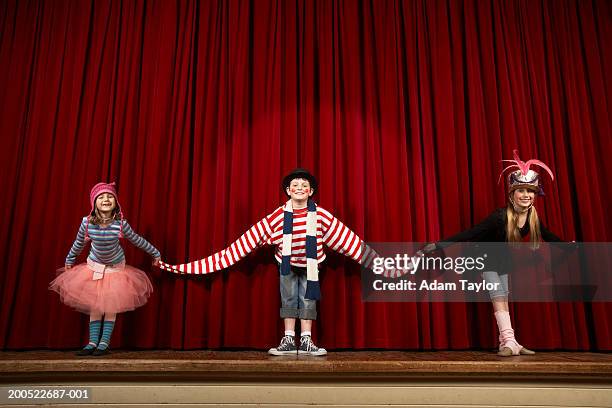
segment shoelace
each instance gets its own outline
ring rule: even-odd
[[[301,344],[306,346],[305,347],[306,351],[317,351],[318,349],[314,344],[311,339],[310,336],[303,336],[301,339]]]
[[[279,349],[283,349],[293,344],[292,339],[290,336],[284,336],[281,341],[281,343],[279,347]]]

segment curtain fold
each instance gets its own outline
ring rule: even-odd
[[[280,184],[283,175],[297,166],[309,168],[321,182],[315,199],[368,242],[434,241],[472,226],[505,202],[504,187],[497,182],[502,163],[517,148],[523,159],[538,158],[554,169],[555,182],[545,181],[546,196],[535,203],[545,225],[566,240],[610,242],[612,219],[606,208],[612,197],[608,175],[612,173],[611,73],[612,69],[612,4],[607,0],[479,1],[305,1],[260,0],[254,1],[6,1],[0,7],[0,155],[3,222],[0,227],[2,270],[0,277],[0,349],[75,348],[86,340],[87,319],[61,304],[57,295],[46,290],[70,248],[82,216],[88,212],[88,189],[98,181],[116,181],[125,216],[135,230],[159,248],[165,261],[176,263],[201,258],[223,248],[285,200]],[[177,277],[152,268],[146,255],[124,242],[128,263],[150,272],[155,291],[147,306],[119,316],[112,346],[143,348],[267,348],[277,343],[282,330],[278,275],[271,248],[264,248],[228,270],[201,278]],[[362,303],[359,265],[330,252],[321,279],[322,298],[314,330],[319,344],[327,348],[451,349],[494,348],[498,337],[490,304]],[[611,306],[607,303],[525,303],[511,305],[519,342],[536,349],[612,350]]]

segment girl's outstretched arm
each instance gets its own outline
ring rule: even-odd
[[[77,256],[81,253],[84,248],[86,243],[85,236],[86,222],[86,218],[83,218],[76,237],[74,242],[66,258],[65,263],[66,269],[69,269],[76,261]]]
[[[160,254],[159,250],[146,240],[135,232],[133,230],[126,220],[122,220],[123,224],[123,233],[124,237],[130,241],[133,245],[146,252],[154,258],[160,258]]]

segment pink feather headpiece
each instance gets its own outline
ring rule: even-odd
[[[499,177],[498,184],[506,171],[510,169],[518,169],[508,174],[508,192],[511,192],[519,188],[528,188],[537,192],[538,194],[543,195],[543,191],[539,181],[539,174],[530,168],[531,165],[536,165],[544,169],[550,176],[553,181],[554,179],[554,175],[548,166],[539,160],[533,159],[523,162],[518,155],[518,150],[513,150],[513,160],[501,160],[504,162],[508,162],[513,163],[502,170]]]

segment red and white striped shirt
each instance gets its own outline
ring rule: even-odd
[[[159,263],[161,268],[172,272],[194,274],[205,274],[230,267],[258,247],[268,244],[277,246],[275,257],[280,264],[282,255],[284,207],[282,206],[255,224],[227,248],[201,260],[179,265],[170,265],[164,262]],[[368,265],[375,255],[363,242],[358,236],[330,213],[321,207],[317,205],[317,260],[319,264],[326,259],[323,245],[360,263]],[[307,208],[293,210],[293,220],[291,265],[301,267],[307,267],[306,252],[306,224]]]

